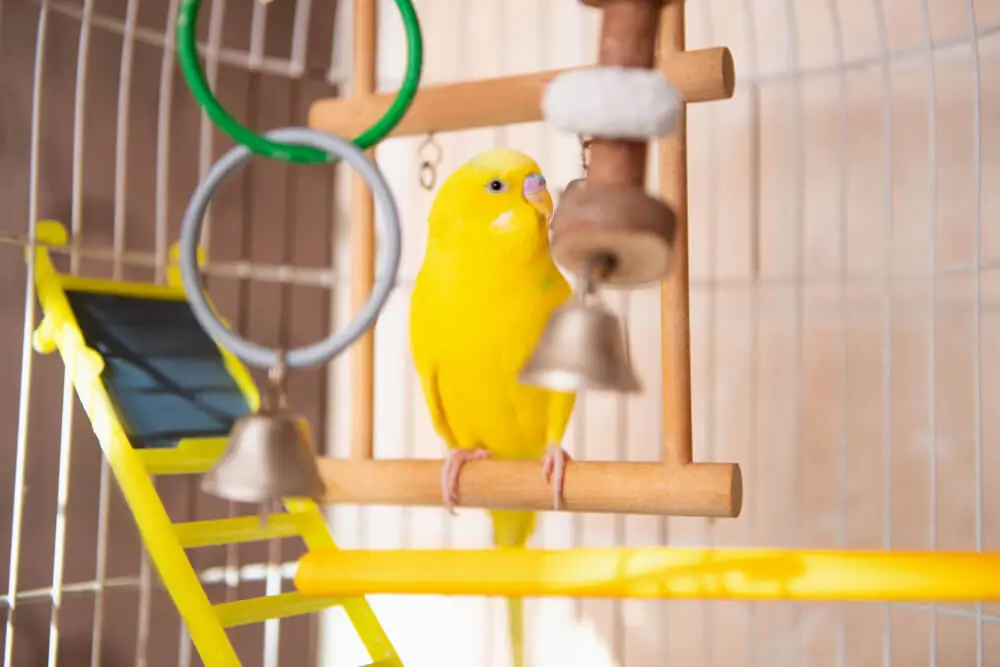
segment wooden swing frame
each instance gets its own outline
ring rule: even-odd
[[[736,518],[742,509],[742,472],[737,463],[696,463],[692,456],[692,435],[687,210],[686,103],[729,99],[734,93],[734,62],[727,47],[685,51],[685,12],[683,0],[673,0],[661,8],[658,32],[657,69],[674,83],[684,100],[675,133],[658,141],[659,196],[672,206],[678,218],[672,264],[660,287],[663,396],[663,459],[656,463],[573,461],[566,470],[562,507],[565,511],[695,516]],[[374,401],[374,332],[368,332],[351,350],[352,381],[351,452],[350,459],[320,457],[319,466],[328,489],[327,503],[440,506],[441,460],[377,460],[373,459]],[[543,120],[540,101],[546,84],[565,69],[532,74],[421,88],[408,112],[389,137],[463,130]],[[353,97],[319,100],[310,107],[308,126],[347,137],[360,132],[386,111],[394,94],[374,94],[377,33],[376,1],[355,0],[353,26]],[[470,461],[463,469],[458,504],[467,507],[540,510],[552,510],[552,490],[539,473],[538,461]],[[356,311],[367,298],[374,281],[375,253],[373,196],[359,176],[352,174],[351,228],[352,308]]]

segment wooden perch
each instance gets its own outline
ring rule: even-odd
[[[421,87],[406,115],[389,136],[395,137],[533,122],[542,120],[541,99],[546,85],[564,70],[553,70],[524,75],[489,79],[445,85]],[[660,69],[674,84],[686,102],[702,102],[730,98],[734,90],[734,66],[731,52],[725,46],[674,53],[660,65]],[[344,136],[357,136],[384,114],[394,99],[395,92],[357,99],[337,98],[319,100],[311,104],[308,121],[309,127]]]
[[[694,463],[681,467],[670,467],[658,462],[594,462],[574,461],[567,466],[563,497],[565,510],[579,512],[698,516],[729,518],[739,516],[742,504],[742,476],[739,466],[731,463]],[[319,458],[319,469],[327,487],[326,503],[426,506],[441,506],[441,460],[351,460]],[[551,510],[553,506],[552,488],[542,479],[539,461],[473,461],[463,466],[459,489],[459,506],[495,509]]]

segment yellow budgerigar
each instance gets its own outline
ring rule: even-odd
[[[526,155],[513,149],[494,149],[480,153],[450,175],[442,185],[430,212],[426,254],[413,289],[410,318],[410,336],[414,360],[434,427],[450,449],[442,470],[442,499],[450,511],[455,507],[460,470],[467,461],[488,458],[540,461],[543,476],[553,485],[554,507],[558,509],[566,463],[570,458],[560,445],[573,409],[576,394],[542,389],[518,383],[518,375],[529,358],[552,312],[570,297],[571,289],[549,253],[548,223],[553,203],[537,163]],[[496,547],[524,547],[536,526],[532,511],[490,511]],[[509,606],[514,663],[521,666],[523,626],[522,601],[514,599]]]

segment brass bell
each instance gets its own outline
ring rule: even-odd
[[[522,383],[558,391],[607,390],[625,393],[634,393],[642,389],[632,367],[627,338],[617,316],[596,299],[593,276],[585,276],[583,289],[566,304],[552,314],[528,362],[522,370],[519,379]]]
[[[231,501],[263,504],[266,509],[285,497],[310,498],[319,502],[325,494],[325,485],[319,473],[313,446],[309,440],[304,420],[286,407],[284,393],[280,386],[281,370],[271,390],[276,395],[256,412],[239,418],[231,431],[226,449],[213,467],[203,476],[201,487],[203,491]]]

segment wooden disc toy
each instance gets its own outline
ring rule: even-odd
[[[595,183],[586,179],[577,179],[569,183],[552,220],[552,252],[556,261],[577,275],[582,275],[589,260],[598,256],[607,256],[611,266],[599,277],[600,282],[612,286],[629,286],[645,284],[659,279],[666,273],[676,226],[676,218],[671,208],[657,198],[648,196],[643,190],[628,185]]]
[[[663,0],[582,0],[586,4],[600,7],[603,13],[598,66],[564,74],[550,84],[545,105],[547,119],[564,129],[591,136],[587,178],[569,184],[552,221],[552,252],[556,262],[579,274],[588,258],[600,254],[612,258],[612,269],[601,281],[616,286],[635,286],[661,279],[667,271],[677,220],[669,205],[645,192],[648,139],[672,132],[682,100],[670,82],[653,69],[655,55],[658,19]]]

